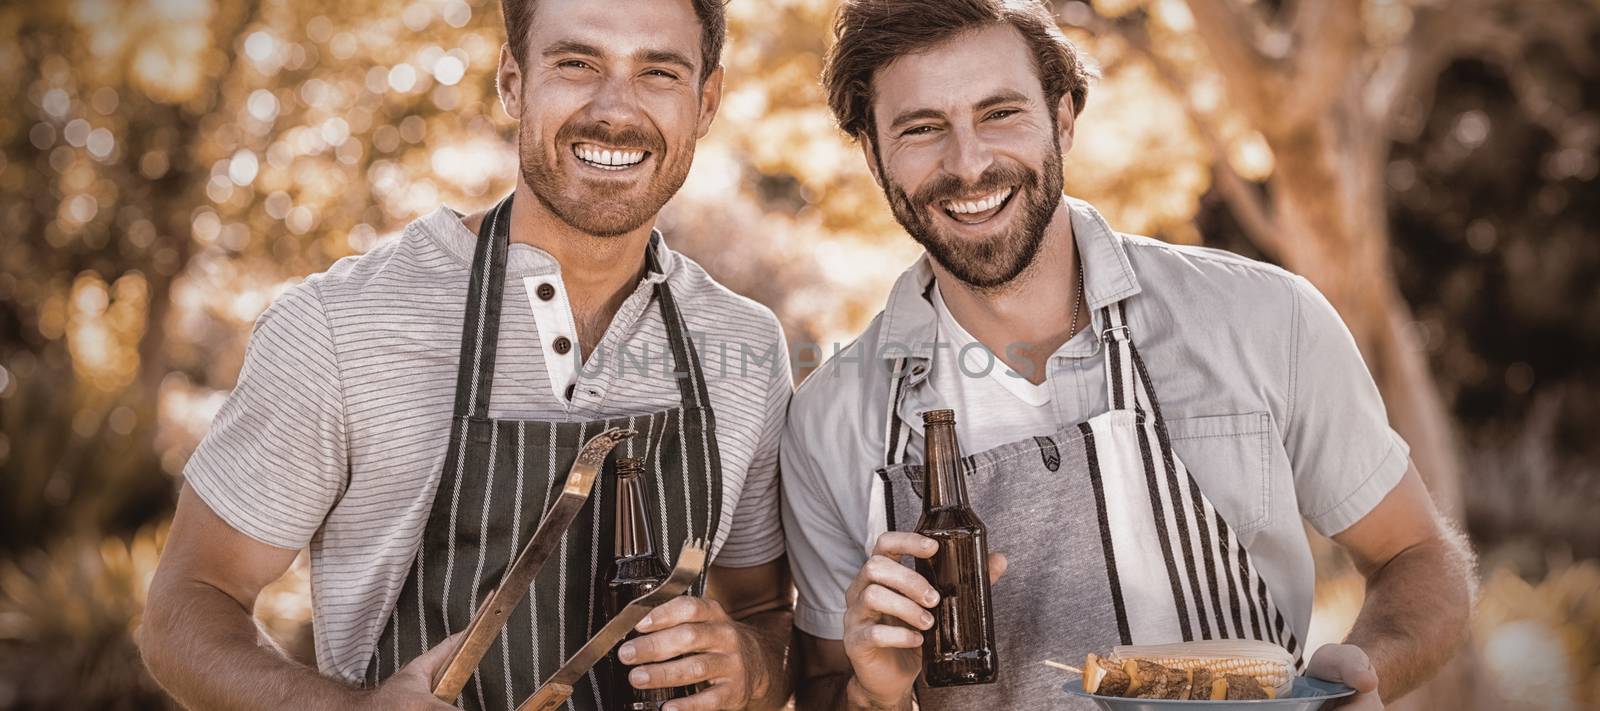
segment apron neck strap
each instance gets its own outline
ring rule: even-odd
[[[911,430],[900,416],[900,407],[905,395],[909,378],[908,358],[902,357],[896,359],[891,372],[890,389],[885,420],[885,445],[883,461],[885,468],[903,462],[905,451],[910,439]]]
[[[480,226],[472,264],[462,331],[454,412],[456,417],[488,418],[505,282],[511,213],[512,195],[508,195],[486,214]],[[663,279],[655,287],[674,361],[673,371],[683,405],[711,412],[710,399],[696,349],[669,287]],[[662,271],[656,250],[661,246],[654,234],[646,248],[646,270],[653,272]]]
[[[1149,374],[1133,340],[1123,300],[1102,308],[1102,323],[1106,326],[1101,334],[1102,342],[1106,344],[1105,370],[1110,410],[1131,410],[1152,417],[1158,429],[1165,431],[1165,423]]]
[[[498,332],[505,278],[512,198],[509,194],[486,214],[480,226],[472,264],[462,333],[454,411],[456,416],[487,417],[498,339]]]
[[[707,413],[711,412],[709,394],[696,349],[685,320],[677,306],[671,290],[666,281],[662,280],[655,285],[655,294],[659,302],[674,362],[673,375],[678,387],[684,407],[701,409]],[[647,269],[657,270],[655,252],[658,242],[653,236],[647,250]]]

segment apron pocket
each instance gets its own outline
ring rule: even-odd
[[[1167,420],[1173,449],[1207,498],[1234,530],[1242,543],[1248,545],[1253,534],[1264,528],[1270,520],[1270,477],[1269,454],[1273,430],[1269,412],[1256,412],[1243,414],[1204,416]]]

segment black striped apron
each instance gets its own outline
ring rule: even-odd
[[[511,711],[604,623],[602,576],[613,552],[614,460],[619,456],[646,458],[647,493],[653,506],[659,545],[671,566],[682,541],[695,536],[713,541],[721,513],[722,489],[713,415],[697,353],[666,282],[656,284],[654,294],[665,322],[681,404],[678,408],[599,421],[557,422],[489,418],[488,412],[504,287],[511,198],[507,197],[486,216],[479,231],[463,328],[453,422],[443,470],[415,562],[371,658],[365,677],[369,686],[381,682],[418,655],[463,628],[533,532],[543,512],[554,501],[584,440],[610,427],[629,427],[639,433],[615,450],[589,500],[564,537],[557,557],[544,567],[456,702],[465,709]],[[608,708],[599,679],[610,678],[604,661],[577,684],[567,709]],[[654,239],[647,251],[647,269],[659,271]],[[693,592],[703,593],[703,578]]]
[[[918,686],[920,707],[931,710],[1036,707],[1047,702],[1051,708],[1095,708],[1086,700],[1067,697],[1059,691],[1062,676],[1039,665],[1042,660],[1081,660],[1087,652],[1105,653],[1117,644],[1150,644],[1211,639],[1257,639],[1281,645],[1301,663],[1301,645],[1241,543],[1175,454],[1150,379],[1133,341],[1122,302],[1102,310],[1109,411],[1046,436],[1022,440],[965,456],[971,503],[988,528],[990,548],[1008,555],[1007,577],[993,589],[998,650],[1005,663],[996,685],[934,689]],[[884,466],[877,470],[873,489],[883,491],[884,530],[913,530],[922,509],[923,466],[904,461],[911,430],[899,415],[907,378],[903,361],[891,386]]]

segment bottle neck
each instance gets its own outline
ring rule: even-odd
[[[617,480],[615,556],[618,560],[656,554],[656,547],[644,499],[642,484],[636,475],[622,475]]]
[[[925,487],[924,508],[929,510],[955,507],[966,509],[969,505],[965,483],[965,473],[961,466],[962,456],[953,423],[936,423],[927,425],[925,432]]]

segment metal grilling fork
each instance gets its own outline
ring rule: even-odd
[[[565,703],[572,693],[574,684],[632,630],[635,625],[652,609],[684,593],[703,571],[708,555],[708,543],[702,539],[692,539],[683,543],[670,576],[661,585],[632,601],[603,627],[559,669],[547,679],[516,711],[552,711]]]

